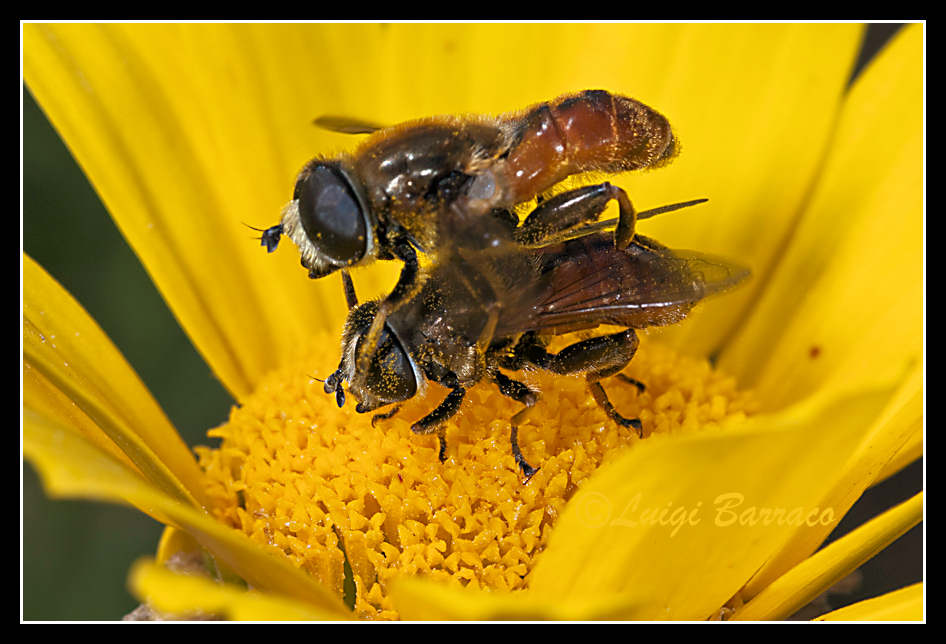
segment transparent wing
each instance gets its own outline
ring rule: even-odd
[[[335,132],[347,134],[362,134],[371,133],[384,128],[384,126],[365,120],[363,120],[353,117],[333,115],[323,115],[314,119],[313,122],[316,126]]]
[[[639,235],[625,251],[615,249],[609,233],[595,233],[542,249],[537,254],[536,281],[529,295],[529,304],[505,316],[496,335],[513,334],[531,330],[557,333],[609,324],[640,328],[674,323],[684,318],[691,308],[702,299],[735,287],[749,276],[749,270],[723,259],[693,251],[670,249]]]

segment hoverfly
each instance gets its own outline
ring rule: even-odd
[[[610,402],[601,381],[622,371],[635,354],[638,344],[635,329],[672,324],[683,319],[699,300],[735,286],[748,276],[748,270],[700,253],[670,249],[639,234],[623,249],[616,248],[610,233],[593,228],[588,232],[564,241],[536,247],[510,245],[454,257],[451,261],[434,265],[420,289],[387,317],[375,350],[369,352],[366,373],[358,373],[360,348],[379,310],[378,300],[357,304],[350,276],[344,275],[349,312],[342,339],[342,357],[337,370],[325,381],[325,393],[335,393],[339,407],[345,403],[344,380],[358,402],[356,409],[361,414],[422,395],[429,380],[451,389],[444,400],[431,412],[413,424],[412,431],[421,434],[438,433],[441,460],[445,458],[444,422],[457,412],[467,389],[485,378],[496,384],[501,393],[526,406],[511,419],[510,443],[516,462],[528,479],[536,470],[523,459],[518,443],[518,427],[539,398],[537,392],[501,372],[531,366],[566,375],[584,375],[593,397],[612,420],[641,434],[640,420],[623,417]],[[606,325],[621,326],[621,331],[576,342],[553,354],[546,349],[549,337]],[[653,210],[661,213],[687,204],[681,204]],[[396,409],[379,417],[392,416]]]
[[[594,221],[612,199],[619,203],[619,220],[614,229],[615,246],[623,249],[632,239],[637,215],[625,191],[607,182],[571,190],[539,204],[521,225],[512,209],[548,191],[568,176],[591,171],[613,173],[652,167],[669,162],[678,147],[667,119],[639,101],[602,90],[590,90],[554,99],[499,118],[483,116],[443,116],[422,119],[387,128],[325,120],[321,123],[340,131],[371,133],[353,153],[330,158],[317,157],[306,164],[297,178],[291,202],[283,209],[280,223],[263,231],[261,242],[272,253],[284,234],[295,243],[310,277],[317,278],[377,259],[397,259],[404,263],[396,285],[380,305],[366,346],[375,346],[384,319],[421,286],[417,250],[443,261],[458,248],[476,250],[518,240],[529,242]]]

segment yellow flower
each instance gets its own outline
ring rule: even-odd
[[[785,619],[922,519],[921,494],[818,549],[863,491],[923,455],[922,25],[905,27],[848,90],[846,84],[862,33],[859,25],[50,25],[24,25],[24,74],[27,85],[64,139],[191,340],[239,406],[211,435],[223,439],[218,449],[200,448],[198,462],[126,361],[81,307],[33,259],[23,257],[24,454],[39,470],[48,494],[124,502],[169,526],[158,547],[157,564],[139,561],[129,577],[133,592],[160,614],[257,619],[405,618],[410,619]],[[641,223],[640,230],[666,243],[731,257],[753,267],[753,282],[643,345],[628,372],[649,385],[646,394],[627,393],[621,405],[636,405],[649,436],[638,441],[600,418],[575,378],[542,379],[541,415],[520,436],[525,454],[542,468],[526,485],[518,478],[504,435],[512,408],[482,387],[448,434],[450,458],[437,462],[435,439],[413,436],[405,419],[378,428],[333,404],[308,374],[324,375],[333,365],[345,305],[336,279],[308,280],[291,251],[263,255],[241,224],[272,225],[298,170],[313,153],[338,151],[351,143],[310,126],[313,116],[330,112],[392,123],[427,114],[508,111],[573,90],[599,87],[635,96],[670,116],[684,151],[668,168],[618,179],[643,208],[707,195],[710,205]],[[906,589],[824,618],[921,619],[922,587]],[[376,295],[391,286],[390,266],[356,273],[360,291]]]

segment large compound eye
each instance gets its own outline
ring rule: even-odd
[[[326,165],[317,165],[307,174],[299,180],[295,188],[295,197],[298,201],[298,210],[301,223],[308,239],[325,258],[338,265],[351,265],[362,259],[367,251],[367,234],[365,214],[351,186],[339,169]]]
[[[409,357],[393,334],[386,329],[382,333],[377,351],[372,357],[365,381],[365,388],[372,398],[376,399],[380,405],[407,400],[417,393],[417,384],[413,366]],[[361,340],[357,351],[361,350]]]

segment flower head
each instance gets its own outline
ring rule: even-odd
[[[73,300],[29,258],[24,259],[24,447],[52,493],[127,501],[169,526],[157,559],[177,570],[212,572],[209,577],[184,577],[142,562],[131,575],[135,592],[162,613],[243,618],[634,618],[639,619],[782,618],[921,519],[921,497],[885,514],[828,547],[817,548],[864,489],[922,453],[922,87],[920,26],[906,28],[848,92],[846,82],[861,31],[856,25],[25,25],[25,80],[64,137],[191,339],[239,405],[211,434],[221,444],[191,453],[106,336]],[[608,386],[614,405],[640,416],[644,439],[609,421],[577,378],[529,374],[542,399],[518,435],[523,451],[540,472],[524,483],[508,448],[508,421],[519,407],[486,387],[476,387],[448,430],[446,460],[441,464],[435,437],[413,435],[409,424],[431,408],[430,399],[414,401],[379,425],[336,406],[315,378],[331,372],[345,306],[337,281],[309,280],[288,251],[265,257],[239,223],[272,224],[295,174],[312,152],[345,144],[309,125],[318,113],[340,113],[393,123],[424,114],[505,111],[590,86],[630,93],[668,114],[684,144],[673,165],[625,180],[635,203],[655,206],[708,195],[712,213],[679,213],[639,224],[660,241],[733,257],[753,266],[754,282],[657,338],[646,337],[627,372],[647,388]],[[389,290],[392,272],[383,266],[354,276],[374,294]],[[511,59],[533,73],[496,78]],[[916,607],[916,594],[899,595],[896,606]]]

